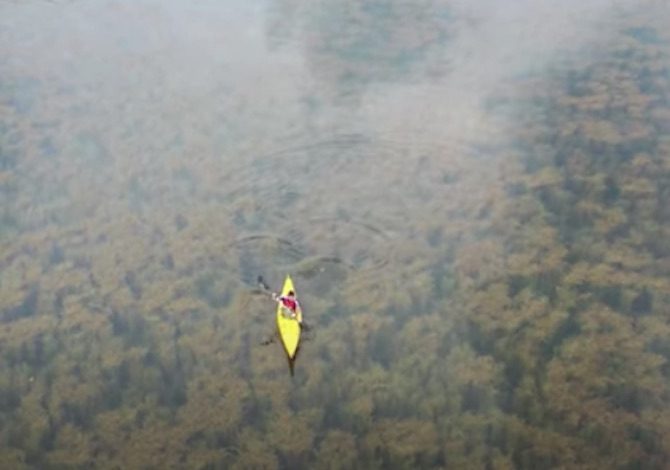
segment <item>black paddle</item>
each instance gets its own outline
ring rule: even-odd
[[[271,291],[269,287],[264,281],[262,275],[258,275],[257,282],[261,289],[265,291],[273,297],[277,295]]]

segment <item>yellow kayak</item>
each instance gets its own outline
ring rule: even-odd
[[[283,344],[289,359],[295,358],[299,343],[301,330],[302,312],[298,306],[297,314],[295,319],[285,316],[281,305],[277,306],[277,327]],[[291,276],[287,275],[280,295],[286,295],[291,291],[296,292],[292,281]]]

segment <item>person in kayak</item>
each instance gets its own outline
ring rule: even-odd
[[[273,299],[279,303],[285,316],[296,319],[298,311],[300,310],[300,306],[296,297],[294,291],[289,291],[286,295],[282,295],[272,294]],[[298,319],[299,323],[300,321],[299,317]]]

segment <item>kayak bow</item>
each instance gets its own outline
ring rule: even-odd
[[[285,316],[281,305],[277,306],[277,325],[280,337],[288,357],[292,360],[295,356],[298,348],[301,330],[302,313],[299,306],[297,310],[297,314],[295,319]],[[282,290],[281,295],[286,295],[291,291],[295,291],[291,277],[287,274]]]

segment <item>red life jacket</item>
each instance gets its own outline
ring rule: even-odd
[[[296,312],[298,306],[297,301],[293,298],[285,296],[281,296],[280,299],[282,303],[282,305],[288,309],[292,312]]]

